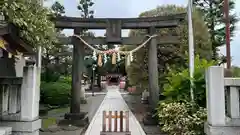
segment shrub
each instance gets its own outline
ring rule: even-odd
[[[161,129],[163,131],[170,135],[204,135],[204,121],[205,123],[207,117],[206,110],[203,108],[189,102],[162,102],[159,106],[157,110],[157,114],[160,121]]]
[[[70,84],[71,84],[72,80],[71,76],[60,76],[60,77],[58,81],[59,82]]]
[[[194,84],[194,86],[193,86],[195,102],[199,105],[203,107],[207,106],[206,105],[206,96],[205,92],[206,88],[205,83],[205,69],[210,66],[214,65],[216,63],[213,61],[208,61],[204,59],[200,59],[199,56],[196,56],[195,61],[195,65],[194,78],[190,78],[189,75],[189,70],[187,69],[183,69],[183,70],[179,72],[179,71],[173,69],[169,69],[168,76],[167,74],[166,80],[167,78],[167,83],[164,84],[163,88],[164,90],[162,94],[168,100],[173,100],[178,101],[185,100],[190,101],[190,81],[192,80]]]
[[[41,83],[41,103],[52,105],[57,105],[61,106],[62,105],[69,104],[70,93],[71,85],[67,83],[59,82],[51,82],[47,83]]]
[[[41,80],[47,82],[54,82],[58,81],[59,77],[60,79],[60,74],[49,69],[47,71],[43,71],[41,74]]]

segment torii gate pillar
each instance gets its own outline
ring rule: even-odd
[[[149,83],[150,103],[152,108],[155,108],[157,105],[159,100],[159,96],[160,92],[158,82],[158,69],[157,52],[157,43],[156,38],[152,38],[150,42],[149,41],[148,58],[148,70],[149,74],[148,79]],[[152,27],[148,29],[149,35],[152,35],[156,34],[156,29],[153,27]]]
[[[81,112],[81,107],[80,109],[81,103],[81,97],[83,96],[81,91],[82,89],[82,77],[84,66],[84,47],[83,43],[76,38],[77,37],[72,37],[73,51],[73,56],[72,75],[72,83],[71,96],[71,100],[70,113],[65,114],[65,118],[66,120],[70,120],[72,124],[74,124],[78,126],[81,125],[83,125],[89,121],[86,119],[87,117],[87,113],[83,112]],[[83,29],[77,28],[74,29],[74,34],[76,35],[80,35],[82,30]]]

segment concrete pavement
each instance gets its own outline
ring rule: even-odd
[[[141,126],[137,120],[134,115],[129,108],[122,97],[120,92],[119,91],[119,87],[115,86],[108,86],[107,89],[107,93],[105,97],[97,111],[92,120],[86,132],[85,131],[85,135],[99,135],[102,127],[102,121],[103,111],[129,111],[129,123],[131,134],[132,135],[146,135]]]

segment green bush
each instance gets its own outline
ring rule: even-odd
[[[58,81],[59,82],[70,84],[71,84],[72,80],[71,76],[60,76],[60,77]]]
[[[43,82],[41,84],[41,103],[45,104],[54,105],[63,106],[61,105],[69,104],[69,100],[70,96],[71,85],[67,83],[59,82],[51,82],[47,83]]]
[[[179,72],[179,71],[173,69],[169,69],[168,76],[167,74],[166,80],[167,78],[167,83],[164,84],[163,89],[163,96],[168,100],[173,101],[171,100],[178,101],[185,100],[190,101],[190,81],[192,80],[194,84],[194,86],[192,87],[194,91],[194,98],[196,103],[201,106],[204,107],[206,106],[206,97],[205,90],[206,92],[205,79],[205,69],[210,66],[214,65],[216,63],[213,61],[208,61],[204,59],[200,59],[199,56],[196,56],[195,61],[195,65],[194,78],[190,78],[189,75],[189,71],[188,69],[184,69]]]
[[[203,108],[189,102],[162,102],[159,106],[157,110],[157,114],[160,121],[160,126],[162,131],[167,133],[169,135],[204,135],[204,122],[205,122],[207,118],[206,109]]]
[[[48,72],[44,71],[41,73],[41,80],[47,82],[55,82],[60,78],[60,74],[56,72],[49,70],[46,71]]]

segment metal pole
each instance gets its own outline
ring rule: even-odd
[[[41,58],[42,52],[42,48],[43,47],[39,46],[37,48],[37,54],[36,58],[37,56],[36,60],[36,64],[38,68],[41,68],[42,56]],[[40,0],[40,5],[43,6],[43,4],[44,0]]]
[[[43,47],[39,46],[37,48],[37,57],[36,61],[37,67],[41,68],[41,62],[42,58],[41,57],[42,52],[42,48]]]
[[[189,41],[189,68],[190,78],[193,78],[194,76],[194,40],[193,33],[192,18],[192,7],[193,3],[192,0],[189,0],[188,3],[188,29],[189,39],[188,37]],[[192,79],[190,81],[190,88],[191,100],[194,101],[194,97],[193,84],[194,86]]]
[[[94,72],[95,74],[94,70],[95,72],[95,66],[93,65],[94,66],[93,69],[92,78],[93,76],[92,83],[92,96],[94,96],[94,87],[95,79]]]
[[[224,8],[225,20],[226,30],[225,28],[226,38],[226,49],[227,65],[227,69],[230,69],[231,67],[231,57],[230,42],[230,27],[229,12],[229,2],[228,0],[224,0]]]

